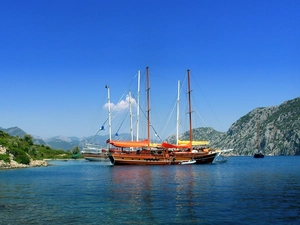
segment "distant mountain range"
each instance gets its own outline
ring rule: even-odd
[[[33,136],[34,142],[34,144],[44,145],[46,146],[47,145],[54,149],[61,149],[66,151],[68,150],[72,150],[74,146],[78,146],[82,149],[85,145],[87,143],[91,142],[100,146],[105,147],[106,145],[106,140],[110,137],[107,135],[99,135],[82,138],[74,137],[69,137],[61,135],[60,136],[56,136],[48,138],[44,138],[37,136]],[[18,127],[4,128],[0,127],[0,131],[1,130],[7,133],[12,136],[18,136],[23,138],[25,134],[27,134],[25,131]],[[123,139],[121,138],[128,139],[128,134],[122,134],[122,133],[118,135],[118,139]]]
[[[233,155],[253,155],[257,148],[258,142],[262,152],[267,155],[300,155],[300,97],[291,100],[287,101],[278,106],[264,107],[256,108],[232,124],[232,125],[227,132],[219,132],[211,128],[197,128],[193,129],[193,136],[194,140],[206,140],[210,141],[211,147],[224,149],[225,148],[234,148]],[[85,138],[58,136],[45,139],[37,137],[34,137],[34,143],[37,144],[49,145],[50,147],[55,149],[72,150],[74,146],[78,146],[81,148],[93,138],[93,143],[105,146],[108,135],[102,136],[98,135]],[[0,127],[1,130],[13,136],[23,137],[26,132],[19,128],[15,127],[5,129]],[[188,131],[179,136],[181,140],[189,140],[189,131]],[[167,138],[167,141],[174,144],[177,138],[173,135]],[[120,134],[118,138],[128,137],[128,134]]]

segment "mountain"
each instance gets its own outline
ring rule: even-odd
[[[257,150],[257,133],[261,150],[266,155],[300,155],[300,97],[291,100],[287,101],[278,106],[264,107],[256,108],[232,124],[232,125],[227,132],[220,132],[208,127],[193,129],[193,136],[194,140],[209,140],[211,147],[225,149],[230,148],[234,148],[233,155],[245,155],[252,156]],[[74,146],[79,146],[81,149],[87,143],[91,142],[105,147],[106,140],[109,138],[108,135],[98,135],[79,139],[81,138],[73,137],[58,136],[46,139],[35,137],[33,142],[36,144],[48,145],[52,148],[57,149],[72,150]],[[16,126],[8,129],[0,128],[0,129],[13,136],[23,137],[26,132]],[[180,135],[180,140],[189,140],[189,131],[188,131]],[[176,143],[176,137],[173,135],[167,138],[167,142]],[[129,134],[120,134],[118,139],[125,139]]]
[[[69,137],[61,135],[60,136],[56,136],[49,138],[43,138],[39,136],[33,135],[34,144],[49,146],[54,149],[59,149],[67,151],[67,150],[71,150],[76,146],[80,147],[81,149],[86,145],[84,144],[89,143],[91,142],[100,146],[105,147],[106,145],[106,140],[110,137],[107,135],[99,135],[82,138],[74,137]],[[18,136],[23,138],[25,134],[28,134],[26,132],[21,129],[17,127],[13,127],[5,129],[5,128],[0,127],[0,131],[1,130],[7,133],[12,136]],[[114,137],[114,138],[122,140],[123,139],[127,139],[129,135],[129,134],[122,133],[117,136],[119,137]]]
[[[203,127],[201,128],[196,128],[192,130],[194,140],[213,140],[217,139],[225,133],[217,131],[212,128],[208,127]],[[191,132],[187,131],[186,132],[180,135],[179,136],[179,140],[189,140],[190,136],[189,137],[190,133]],[[176,142],[176,136],[174,135],[172,135],[166,139],[167,142],[175,144]]]
[[[257,145],[257,135],[258,133],[260,146],[263,153],[267,155],[300,155],[300,97],[286,102],[278,106],[259,108],[255,109],[235,122],[226,133],[219,139],[213,143],[217,145],[222,144],[229,145],[236,149],[236,153],[240,155],[252,155]]]
[[[233,155],[245,155],[252,156],[257,150],[257,145],[259,141],[261,151],[266,155],[300,155],[300,97],[286,102],[278,106],[256,108],[232,124],[232,125],[227,132],[216,132],[211,128],[200,128],[196,129],[199,134],[204,133],[204,134],[196,136],[195,131],[194,132],[194,138],[199,140],[204,139],[209,140],[212,147],[219,148],[234,148]],[[188,131],[185,135],[188,137],[189,133]]]
[[[72,139],[61,135],[62,136],[57,136],[50,138],[44,140],[48,146],[49,145],[52,148],[57,149],[68,150],[72,150],[74,146],[79,146],[80,140],[79,138],[74,139],[73,137]]]
[[[245,155],[252,156],[257,150],[258,141],[259,139],[260,150],[266,155],[300,155],[300,98],[295,98],[295,99],[287,101],[278,106],[264,107],[256,108],[232,124],[232,125],[227,132],[219,132],[207,127],[193,129],[193,140],[209,140],[211,147],[223,149],[233,148],[235,150],[230,154],[237,155]],[[189,130],[179,137],[180,140],[189,140]],[[177,138],[173,135],[166,140],[171,143],[175,143]]]
[[[18,136],[23,138],[26,133],[26,132],[21,129],[17,127],[13,127],[5,129],[5,128],[0,127],[0,130],[5,131],[3,132],[7,133],[12,136]]]

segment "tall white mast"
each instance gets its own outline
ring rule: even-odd
[[[107,88],[108,94],[108,118],[109,134],[109,140],[111,140],[112,133],[111,122],[111,111],[110,104],[111,106],[110,101],[110,89],[108,85],[104,86]]]
[[[133,134],[132,119],[132,104],[131,95],[131,91],[129,91],[129,103],[130,117],[130,127],[131,141],[133,141]]]
[[[137,101],[137,120],[136,122],[137,126],[136,133],[137,131],[136,135],[136,139],[138,142],[139,138],[139,124],[140,108],[140,69],[138,72],[138,86]]]
[[[180,117],[179,113],[180,111],[180,81],[178,81],[178,90],[177,105],[177,119],[176,134],[176,143],[178,146],[179,133]]]

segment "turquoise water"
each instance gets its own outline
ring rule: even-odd
[[[0,171],[0,224],[162,224],[295,224],[300,223],[300,157],[266,157],[262,159],[255,159],[251,157],[230,157],[228,163],[203,165],[145,166],[110,166],[109,163],[89,162],[84,160],[52,161],[53,166],[34,168],[7,170]]]

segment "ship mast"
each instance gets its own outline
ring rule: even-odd
[[[150,92],[149,75],[149,67],[146,67],[146,77],[147,87],[146,92],[147,90],[147,120],[148,122],[147,126],[148,130],[147,128],[148,138],[148,149],[150,149]]]
[[[109,134],[109,140],[111,140],[112,133],[111,122],[111,111],[110,104],[111,106],[110,101],[110,89],[108,85],[106,85],[105,88],[107,88],[108,96],[108,118]]]
[[[133,141],[133,135],[132,120],[132,104],[131,91],[129,91],[129,103],[130,117],[130,127],[131,141]]]
[[[189,112],[189,119],[190,135],[190,151],[192,151],[192,142],[193,138],[191,137],[193,137],[192,130],[192,113],[191,100],[191,96],[190,81],[190,71],[188,68],[187,72],[188,80],[188,96]]]
[[[257,123],[256,126],[257,138],[256,136],[257,142],[257,149],[259,153],[260,150],[260,144],[259,131],[259,123]]]
[[[137,101],[137,113],[136,128],[137,126],[136,131],[136,141],[140,140],[139,139],[139,125],[140,109],[140,71],[138,71],[138,86]]]
[[[176,143],[178,146],[179,132],[180,116],[179,117],[180,105],[180,81],[178,81],[178,89],[177,104],[177,121],[176,125],[177,123],[176,130]]]

